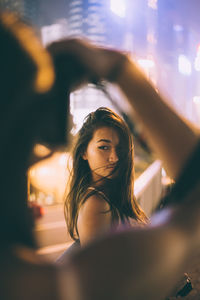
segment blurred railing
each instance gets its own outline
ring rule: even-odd
[[[136,198],[138,202],[147,215],[150,216],[151,214],[154,210],[159,202],[162,192],[162,168],[161,163],[159,160],[155,160],[136,180],[134,189]]]

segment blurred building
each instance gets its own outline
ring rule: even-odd
[[[180,1],[166,0],[158,0],[158,7],[157,32],[158,36],[157,51],[159,74],[159,80],[158,84],[162,89],[178,112],[199,126],[200,122],[198,111],[200,110],[199,105],[200,87],[199,89],[200,69],[200,52],[199,48],[200,42],[199,34],[196,30],[197,26],[190,26],[193,25],[192,16],[189,16],[185,8],[189,8],[183,0],[181,5]]]
[[[38,24],[39,8],[39,0],[30,1],[28,0],[0,0],[0,8],[4,10],[12,11],[17,13],[23,18],[31,23],[36,25]]]
[[[24,16],[25,10],[24,0],[0,0],[0,8],[4,10],[14,11],[18,13],[22,16]]]
[[[90,39],[96,42],[105,44],[106,40],[105,35],[106,31],[105,26],[106,19],[105,16],[105,1],[91,0],[83,1],[85,0],[77,0],[73,1],[70,1],[66,7],[66,13],[69,24],[69,35],[85,35]]]

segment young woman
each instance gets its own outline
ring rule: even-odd
[[[83,125],[78,134],[78,138],[73,151],[73,165],[70,189],[65,204],[67,224],[70,235],[74,240],[80,240],[81,245],[116,227],[120,224],[129,224],[133,221],[142,223],[146,223],[147,218],[137,203],[134,196],[134,174],[133,151],[133,141],[129,129],[124,121],[118,115],[108,108],[101,107],[87,116]]]

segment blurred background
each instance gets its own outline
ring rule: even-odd
[[[200,91],[197,83],[200,75],[200,25],[198,19],[198,11],[200,11],[200,2],[196,0],[86,0],[36,0],[32,1],[28,0],[0,0],[0,8],[12,10],[17,12],[36,27],[44,45],[48,44],[52,41],[68,36],[85,36],[98,43],[128,51],[133,55],[138,62],[145,70],[154,82],[168,94],[169,98],[175,107],[188,118],[195,122],[199,122],[200,115],[198,106]],[[86,106],[92,106],[89,98]],[[95,105],[95,101],[92,99],[92,105]]]
[[[198,19],[200,8],[200,0],[55,0],[0,0],[0,9],[14,11],[27,21],[34,26],[44,46],[53,41],[72,36],[84,36],[98,44],[119,49],[128,52],[153,82],[157,88],[163,92],[171,105],[182,115],[199,127],[200,123],[200,79],[200,23]],[[40,254],[48,254],[54,257],[70,242],[66,235],[66,231],[63,213],[63,196],[65,192],[70,172],[71,159],[68,150],[62,153],[56,153],[50,158],[34,166],[29,173],[30,201],[38,205],[38,215],[43,215],[43,218],[38,219],[36,229],[41,246]],[[165,193],[172,183],[165,173],[159,161],[155,160],[154,155],[145,151],[135,137],[135,158],[136,180],[135,189],[136,197],[149,216],[153,212],[161,195]],[[75,136],[86,115],[100,106],[107,106],[118,112],[117,107],[113,105],[103,93],[92,85],[88,85],[82,89],[74,92],[71,96],[70,106],[73,126],[71,134]],[[113,87],[109,87],[110,94],[120,106],[123,97],[118,90]],[[44,149],[38,148],[41,153]]]

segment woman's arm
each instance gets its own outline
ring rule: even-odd
[[[112,219],[110,207],[108,203],[101,197],[97,194],[93,194],[95,195],[90,196],[86,201],[81,207],[79,212],[77,224],[80,241],[81,245],[84,245],[88,243],[88,242],[97,238],[110,230],[111,226]]]
[[[198,140],[199,136],[172,108],[168,106],[162,96],[156,92],[155,88],[151,84],[137,67],[134,62],[125,55],[117,51],[110,50],[93,45],[84,40],[71,39],[73,40],[65,40],[53,43],[47,48],[53,56],[55,63],[60,55],[64,62],[72,59],[76,62],[75,69],[80,70],[77,80],[74,79],[74,85],[92,81],[94,82],[103,79],[110,80],[117,84],[125,95],[131,107],[130,115],[138,118],[142,125],[146,135],[150,143],[159,157],[163,162],[168,173],[171,177],[176,178],[179,174],[189,154],[190,154]],[[62,68],[66,68],[66,64],[61,63],[57,69],[57,73],[66,74]]]
[[[188,156],[192,151],[198,140],[199,136],[195,130],[188,124],[166,103],[164,99],[155,89],[142,73],[129,58],[125,58],[124,63],[118,76],[116,82],[120,87],[126,96],[127,99],[132,108],[132,112],[129,113],[138,118],[143,126],[146,135],[150,143],[164,164],[170,176],[176,178],[179,174]]]
[[[200,189],[199,185],[192,191],[181,205],[163,210],[156,215],[151,225],[144,228],[137,228],[123,231],[103,238],[87,246],[80,252],[72,257],[69,263],[71,286],[75,294],[71,293],[72,299],[91,300],[109,299],[122,300],[136,299],[141,300],[147,299],[154,300],[165,298],[184,270],[192,255],[200,247],[200,205],[199,201]],[[177,177],[197,142],[199,136],[169,107],[143,75],[130,60],[120,53],[98,48],[82,43],[73,41],[71,45],[79,60],[88,67],[88,80],[92,78],[109,78],[119,61],[124,60],[121,71],[115,80],[126,96],[134,112],[140,120],[149,139],[157,152],[166,165],[171,176]],[[100,218],[96,224],[97,219],[93,219],[95,231],[90,234],[94,237],[102,223]],[[85,214],[85,221],[89,222],[89,215]],[[85,230],[87,234],[87,225]]]

